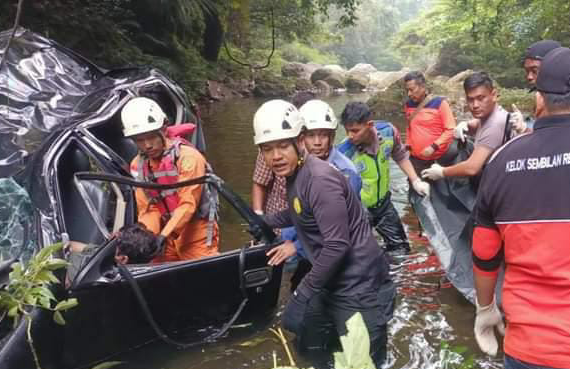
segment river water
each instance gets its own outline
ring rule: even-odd
[[[385,367],[398,369],[441,368],[502,368],[502,359],[490,359],[479,351],[473,335],[474,309],[444,278],[438,262],[426,239],[419,235],[418,221],[407,201],[407,183],[404,175],[395,163],[391,162],[391,187],[394,203],[402,218],[412,246],[412,252],[399,267],[394,267],[392,271],[399,293],[394,317],[389,325],[389,359]],[[121,367],[132,369],[248,368],[255,369],[273,369],[273,352],[277,353],[278,365],[289,365],[285,349],[268,328],[279,326],[279,316],[288,297],[287,281],[291,275],[284,274],[282,291],[276,316],[271,322],[254,327],[237,327],[232,329],[227,337],[218,342],[195,349],[180,351],[159,342],[121,357],[125,364]],[[203,116],[208,158],[216,173],[226,180],[229,185],[245,199],[250,200],[251,178],[257,152],[253,142],[252,118],[255,111],[264,100],[249,98],[217,103],[203,109]],[[223,206],[221,218],[221,250],[240,246],[249,239],[239,217],[231,212],[228,206]],[[324,98],[339,115],[347,101],[364,101],[369,97],[364,94],[352,95],[345,94]],[[404,134],[406,129],[402,117],[397,116],[390,119]],[[298,367],[309,368],[309,364],[298,359]],[[344,131],[339,127],[337,142],[345,136]]]

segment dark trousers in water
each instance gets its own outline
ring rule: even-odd
[[[379,205],[374,207],[368,208],[372,225],[385,241],[386,249],[388,252],[399,250],[408,252],[410,249],[409,243],[400,218],[391,200],[391,194],[389,191]]]
[[[334,368],[334,364],[332,354],[342,350],[339,337],[347,334],[346,321],[357,312],[361,313],[370,337],[370,354],[375,366],[379,369],[386,360],[387,352],[387,323],[392,317],[394,309],[396,290],[394,284],[388,280],[376,291],[348,297],[337,297],[327,293],[323,293],[313,298],[304,316],[302,332],[297,335],[297,348],[300,354],[308,360],[316,369],[327,368]]]
[[[542,366],[536,364],[532,364],[524,362],[505,354],[504,363],[504,369],[555,369],[551,367]]]
[[[293,292],[295,290],[302,280],[307,273],[311,271],[312,265],[307,259],[303,258],[299,258],[297,266],[293,275],[290,280],[291,284],[291,285],[290,291]]]

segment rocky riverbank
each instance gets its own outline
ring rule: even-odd
[[[267,73],[260,73],[251,79],[233,79],[227,76],[220,81],[208,80],[201,99],[203,103],[250,96],[263,97],[287,97],[298,91],[311,91],[318,95],[327,95],[334,92],[358,93],[364,91],[373,92],[373,96],[368,101],[377,118],[393,115],[402,114],[403,104],[407,98],[404,86],[403,78],[410,69],[404,68],[398,71],[379,71],[373,65],[360,63],[347,70],[338,65],[321,65],[313,63],[305,63],[292,62],[283,65],[280,76]],[[453,109],[458,116],[464,115],[466,111],[464,94],[462,85],[465,78],[474,71],[465,70],[452,76],[436,75],[428,69],[426,76],[430,92],[437,95],[447,96]],[[516,104],[521,110],[529,112],[533,110],[534,100],[534,95],[523,89],[508,89],[498,86],[499,96],[499,101],[506,109],[511,110],[512,104]]]

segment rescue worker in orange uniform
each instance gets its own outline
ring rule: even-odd
[[[190,260],[218,254],[219,230],[216,220],[217,214],[217,197],[207,184],[198,184],[170,190],[155,191],[137,188],[135,193],[138,212],[138,221],[143,224],[150,230],[164,239],[165,249],[163,254],[154,259],[155,262]],[[172,184],[204,176],[209,169],[209,165],[202,154],[188,142],[178,137],[170,138],[166,136],[167,117],[158,104],[153,100],[143,97],[135,97],[123,107],[121,114],[124,136],[132,138],[138,147],[139,153],[130,164],[131,173],[138,181]]]
[[[421,72],[413,71],[403,76],[409,100],[405,104],[404,111],[408,124],[406,138],[411,154],[410,159],[418,173],[443,156],[448,150],[453,141],[453,135],[456,122],[448,102],[444,97],[427,94],[426,82],[425,78]]]

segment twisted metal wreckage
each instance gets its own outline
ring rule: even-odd
[[[115,242],[110,235],[122,227],[137,221],[133,186],[158,186],[134,182],[128,172],[128,163],[136,154],[136,146],[122,136],[119,116],[122,106],[134,96],[148,96],[158,101],[174,124],[194,122],[196,127],[190,140],[200,151],[206,149],[198,111],[188,101],[182,89],[158,70],[150,68],[132,68],[104,70],[72,51],[31,31],[19,28],[8,51],[6,47],[11,30],[0,33],[0,56],[6,60],[0,74],[0,254],[0,277],[6,278],[11,263],[18,258],[26,259],[42,248],[59,241],[74,240],[98,246],[96,251],[67,287],[64,283],[52,286],[56,297],[77,298],[80,305],[66,312],[66,325],[55,325],[50,313],[40,308],[33,311],[32,330],[36,349],[43,368],[70,368],[83,367],[160,338],[179,347],[201,344],[218,338],[233,324],[271,317],[276,306],[281,279],[281,268],[268,267],[266,253],[277,242],[274,233],[220,178],[212,175],[191,181],[211,185],[261,235],[260,239],[224,247],[232,250],[202,260],[155,264],[135,265],[119,268],[114,264]],[[23,323],[15,327],[6,317],[0,321],[0,368],[32,368],[34,364]]]

